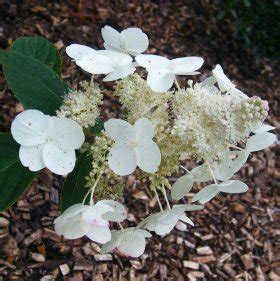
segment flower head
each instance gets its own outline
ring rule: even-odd
[[[144,252],[146,244],[145,239],[146,238],[151,237],[151,234],[147,231],[142,229],[134,228],[128,228],[126,229],[112,232],[112,236],[111,240],[102,246],[101,252],[105,253],[113,251],[116,248],[123,254],[127,256],[133,257],[137,257],[141,256]]]
[[[149,230],[150,231],[155,231],[157,234],[162,236],[168,234],[175,226],[179,220],[180,220],[187,223],[191,225],[195,224],[185,215],[185,211],[191,211],[200,210],[204,208],[204,206],[196,205],[185,204],[183,205],[175,205],[169,210],[165,210],[160,212],[156,214],[153,214],[149,216],[141,223],[140,222],[140,226],[145,228]]]
[[[104,40],[104,45],[105,49],[133,55],[136,55],[144,52],[148,48],[149,42],[147,35],[143,33],[141,29],[137,28],[128,28],[120,32],[117,31],[113,28],[109,26],[102,27],[101,33]]]
[[[147,83],[151,88],[154,92],[162,93],[168,91],[172,86],[175,80],[175,75],[192,75],[199,74],[199,72],[196,72],[202,65],[204,61],[201,57],[186,57],[170,60],[164,57],[155,55],[138,55],[135,59],[138,64],[143,67],[148,71]]]
[[[142,118],[137,120],[134,126],[123,120],[117,119],[109,119],[104,125],[106,133],[115,141],[115,143],[110,151],[108,160],[110,168],[117,174],[122,176],[131,174],[135,170],[137,166],[144,171],[150,173],[154,173],[156,172],[161,160],[161,153],[156,143],[152,139],[154,135],[154,124],[146,118]]]
[[[20,144],[19,156],[21,163],[32,171],[37,171],[45,167],[46,167],[54,173],[60,175],[64,175],[72,171],[75,165],[75,149],[80,148],[84,141],[84,134],[81,126],[71,119],[65,118],[60,118],[48,116],[37,110],[26,110],[18,115],[13,122],[11,128],[12,137]]]

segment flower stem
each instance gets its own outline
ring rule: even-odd
[[[219,184],[218,183],[216,179],[210,166],[208,165],[209,170],[212,176],[215,183],[215,184]]]
[[[164,196],[166,202],[169,210],[171,209],[167,196],[166,191],[164,187],[164,185],[162,185],[162,192]]]
[[[94,192],[97,185],[101,177],[102,173],[100,173],[93,186],[91,191],[90,200],[90,206],[92,206],[94,202],[93,199]]]
[[[119,221],[118,223],[120,228],[123,234],[124,234],[124,229],[121,223]]]
[[[242,151],[243,149],[239,147],[232,145],[234,146],[229,146],[232,148]]]
[[[181,91],[181,88],[176,77],[175,78],[175,84],[179,91],[180,89]]]
[[[161,211],[163,211],[163,210],[158,194],[156,188],[154,188],[154,190],[159,206]]]
[[[181,164],[180,166],[181,168],[187,172],[187,173],[191,175],[191,172],[183,166]]]

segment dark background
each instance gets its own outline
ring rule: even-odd
[[[196,223],[195,227],[188,227],[182,223],[169,235],[163,238],[154,235],[148,242],[146,252],[138,259],[128,259],[115,253],[111,255],[99,255],[99,246],[85,238],[73,241],[64,241],[53,232],[52,223],[54,218],[59,215],[59,193],[61,186],[61,179],[46,171],[42,172],[32,186],[16,204],[5,213],[0,213],[0,275],[5,280],[91,280],[121,279],[126,280],[228,280],[235,278],[243,280],[279,280],[280,269],[279,189],[279,147],[275,144],[271,148],[253,155],[237,177],[246,182],[250,188],[248,193],[239,195],[221,196],[207,204],[204,210],[189,214]],[[36,35],[43,36],[56,45],[63,57],[63,78],[74,87],[80,79],[89,79],[89,76],[76,67],[65,54],[65,47],[72,43],[79,43],[102,49],[102,38],[99,31],[106,23],[119,30],[134,26],[141,27],[150,39],[149,52],[167,56],[171,58],[192,55],[202,56],[205,60],[201,76],[197,79],[204,79],[215,64],[220,63],[230,78],[249,96],[257,95],[269,101],[270,113],[267,122],[275,126],[279,125],[279,1],[205,1],[145,1],[10,1],[0,0],[0,48],[8,48],[17,37]],[[133,175],[127,179],[124,201],[130,212],[128,224],[133,226],[150,212],[158,211],[155,200],[147,187],[139,184]],[[23,108],[14,98],[0,71],[0,131],[8,131],[12,120]],[[103,118],[118,114],[119,105],[109,94],[105,93],[106,97],[103,110]],[[187,78],[183,77],[179,83],[186,85]],[[113,84],[105,84],[110,88]]]

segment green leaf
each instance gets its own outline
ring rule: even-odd
[[[61,74],[61,58],[59,53],[55,46],[46,39],[42,37],[38,36],[36,37],[22,37],[17,39],[14,43],[12,47],[12,50],[32,58],[39,60],[52,69],[60,76]]]
[[[91,133],[94,133],[96,135],[100,134],[103,129],[104,131],[104,122],[99,118],[97,118],[94,126],[89,128]]]
[[[88,176],[92,168],[92,156],[86,152],[81,154],[77,160],[74,170],[68,175],[62,188],[61,197],[61,211],[63,212],[69,207],[74,204],[78,203],[82,203],[83,200],[88,190],[86,189],[85,184],[86,186],[86,181],[85,177]]]
[[[29,171],[27,168],[23,167],[19,160],[18,160],[6,169],[0,173],[0,211],[4,211],[12,205],[31,183],[34,178],[35,178],[36,174]]]
[[[46,114],[55,115],[56,110],[59,108],[62,102],[62,97],[69,92],[68,86],[58,77],[54,71],[40,61],[14,51],[8,51],[0,50],[0,56],[3,66],[4,75],[15,95],[26,109],[38,109]]]
[[[0,133],[0,172],[6,169],[13,164],[18,160],[19,146],[14,140],[10,133]]]

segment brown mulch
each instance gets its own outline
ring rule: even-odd
[[[280,215],[279,178],[279,146],[275,145],[269,149],[255,154],[237,176],[251,187],[248,193],[240,195],[221,196],[207,204],[204,210],[189,214],[195,222],[195,227],[190,227],[182,223],[177,224],[176,229],[164,238],[154,235],[148,242],[146,252],[139,259],[130,259],[115,253],[100,256],[98,245],[85,238],[73,241],[64,240],[53,232],[53,219],[59,215],[59,195],[62,179],[46,171],[41,172],[37,179],[16,204],[6,212],[0,213],[0,280],[126,280],[280,280],[280,233],[279,222]],[[7,48],[18,36],[40,35],[55,43],[64,58],[63,75],[69,84],[76,85],[78,80],[90,78],[75,66],[65,54],[65,46],[74,42],[102,48],[101,27],[107,24],[120,30],[127,27],[137,26],[143,29],[150,38],[150,52],[168,56],[171,58],[189,55],[198,55],[205,58],[204,70],[210,70],[217,63],[221,63],[227,73],[235,80],[239,87],[251,96],[256,95],[268,100],[270,105],[269,123],[279,127],[279,63],[265,59],[257,61],[251,55],[249,50],[244,50],[233,41],[230,34],[233,30],[232,24],[226,18],[222,21],[217,19],[220,12],[220,7],[211,0],[146,1],[34,1],[10,1],[0,0],[0,48]],[[149,210],[154,212],[158,211],[155,199],[146,186],[141,186],[134,176],[129,176],[127,182],[124,201],[130,213],[127,225],[134,225],[147,215]],[[14,116],[23,108],[13,97],[1,73],[0,78],[0,131],[7,131]],[[108,96],[105,103],[105,117],[113,114],[120,106]],[[186,77],[179,82],[186,83]]]

